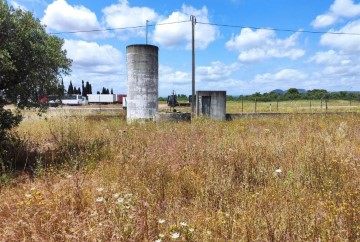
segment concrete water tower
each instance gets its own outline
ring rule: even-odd
[[[152,120],[155,116],[158,110],[158,46],[138,44],[136,45],[130,45],[126,47],[127,57],[127,82],[128,86],[127,105],[127,120],[130,124],[133,121],[139,121]]]

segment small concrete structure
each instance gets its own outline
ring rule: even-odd
[[[197,91],[196,94],[196,114],[197,116],[201,115],[210,117],[211,118],[216,120],[225,121],[226,119],[226,91]]]
[[[128,86],[127,105],[127,122],[138,121],[153,120],[158,110],[158,46],[139,44],[137,45],[130,45],[126,47],[127,57],[127,82]]]
[[[158,112],[155,117],[155,121],[158,123],[165,122],[190,122],[191,120],[191,113],[183,113],[171,112],[173,113]]]

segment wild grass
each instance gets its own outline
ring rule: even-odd
[[[266,102],[262,101],[257,101],[255,105],[255,101],[250,101],[246,100],[242,101],[226,101],[226,112],[234,114],[235,113],[302,113],[324,113],[347,112],[360,112],[360,102],[356,100],[349,101],[345,100],[329,100],[326,104],[325,100],[302,100],[280,101],[279,102],[273,101]],[[166,102],[161,102],[160,111],[165,111],[170,112],[174,109],[167,107]],[[176,110],[182,112],[191,112],[191,107],[175,107]]]
[[[0,192],[0,240],[5,241],[360,241],[360,141],[359,114],[341,115],[309,115],[263,118],[250,118],[226,122],[217,122],[206,119],[198,119],[190,123],[151,123],[127,125],[123,118],[105,118],[69,117],[65,115],[34,119],[26,119],[16,131],[37,154],[33,177],[19,176],[10,185],[2,186]]]

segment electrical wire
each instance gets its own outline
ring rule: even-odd
[[[54,35],[69,34],[84,33],[99,32],[103,32],[119,30],[135,29],[140,28],[145,28],[151,26],[157,26],[168,25],[177,24],[181,23],[190,22],[190,20],[185,20],[187,21],[181,21],[165,23],[149,24],[147,26],[145,25],[134,26],[124,27],[112,28],[100,29],[86,30],[82,30],[70,31],[54,32],[48,34]]]
[[[258,30],[271,30],[281,32],[285,32],[302,33],[319,34],[323,34],[342,35],[360,35],[360,33],[356,33],[338,32],[330,32],[320,31],[300,30],[285,29],[273,28],[269,28],[257,27],[249,26],[235,25],[221,24],[213,23],[195,22],[198,24],[209,25],[221,27],[238,28],[248,28]]]
[[[220,27],[237,28],[248,28],[258,30],[270,30],[280,32],[304,33],[315,34],[320,34],[343,35],[349,35],[360,36],[360,33],[337,32],[330,32],[332,31],[327,32],[323,31],[299,30],[290,29],[270,28],[258,27],[250,26],[236,25],[222,24],[214,23],[206,22],[208,23],[202,22],[198,22],[197,20],[196,24],[208,25]],[[135,29],[140,28],[146,28],[146,26],[146,25],[140,25],[138,26],[121,27],[115,28],[98,29],[88,30],[64,31],[60,32],[56,32],[48,33],[54,35],[69,34],[84,33],[99,32],[103,32],[119,30]],[[169,25],[182,23],[191,22],[191,20],[184,20],[186,21],[181,21],[165,23],[149,24],[147,25],[148,27],[150,26],[155,27],[153,26]]]

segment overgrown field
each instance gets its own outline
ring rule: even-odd
[[[28,152],[18,164],[25,163],[33,170],[30,176],[25,173],[14,178],[7,174],[2,175],[0,195],[0,241],[360,241],[360,116],[356,114],[341,115],[293,115],[281,117],[241,119],[230,122],[217,122],[206,119],[199,119],[189,123],[141,124],[127,125],[123,118],[100,118],[58,116],[25,119],[16,131],[23,140]]]

